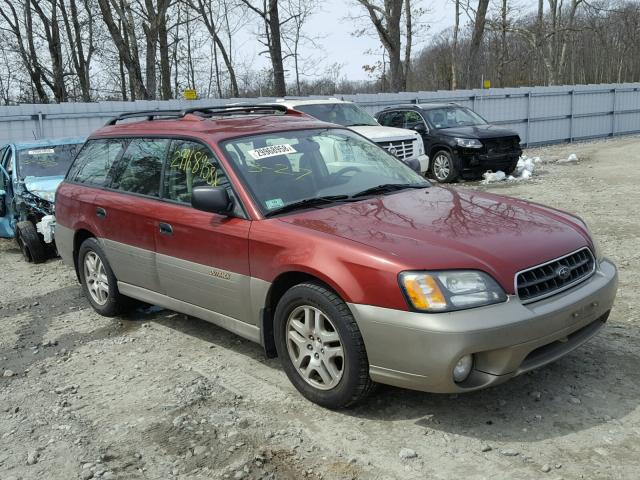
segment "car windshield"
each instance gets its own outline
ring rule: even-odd
[[[65,144],[40,147],[34,147],[21,150],[18,151],[18,166],[21,178],[32,177],[63,176],[65,175],[82,144]]]
[[[334,123],[347,127],[352,126],[379,126],[376,120],[369,114],[354,104],[348,103],[324,103],[320,104],[312,104],[300,105],[293,107],[296,110],[301,111],[318,119],[325,122]]]
[[[428,120],[433,126],[435,128],[451,128],[464,126],[481,125],[488,123],[484,119],[470,109],[462,107],[447,107],[443,108],[425,110],[425,113]]]
[[[342,129],[316,129],[282,132],[246,137],[230,140],[222,144],[226,157],[247,186],[262,210],[267,215],[283,209],[289,210],[287,206],[310,200],[320,200],[328,204],[332,202],[354,200],[363,196],[392,192],[408,188],[429,187],[429,182],[375,144],[348,130]]]

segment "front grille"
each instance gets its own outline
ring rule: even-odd
[[[501,138],[483,139],[481,140],[488,154],[503,154],[513,152],[519,150],[519,144],[518,137],[505,137]]]
[[[377,142],[378,145],[388,151],[401,160],[405,160],[414,157],[414,140],[400,140],[398,141],[393,141]],[[393,153],[393,149],[395,149],[395,153]]]
[[[524,303],[547,297],[566,289],[588,278],[595,271],[595,259],[588,248],[584,248],[578,251],[560,258],[518,273],[516,277],[516,290],[519,297]]]

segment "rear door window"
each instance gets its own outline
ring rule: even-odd
[[[114,169],[111,188],[128,192],[156,197],[160,197],[160,187],[162,167],[166,156],[170,139],[148,138],[135,138],[130,141],[125,152]]]
[[[67,180],[98,186],[108,186],[109,182],[109,175],[115,161],[123,152],[125,145],[125,141],[121,139],[100,139],[98,140],[89,140],[84,146],[78,155],[67,175]]]

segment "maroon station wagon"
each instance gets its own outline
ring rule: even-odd
[[[433,185],[369,140],[345,128],[321,122],[283,106],[236,106],[124,114],[90,136],[56,194],[56,242],[64,262],[75,268],[87,298],[96,311],[107,316],[120,314],[136,299],[204,319],[263,345],[268,356],[278,356],[291,382],[308,399],[331,408],[350,406],[362,399],[376,382],[430,392],[467,392],[497,384],[562,357],[596,334],[607,320],[617,289],[617,268],[602,255],[583,220],[571,214],[530,202],[479,192]]]

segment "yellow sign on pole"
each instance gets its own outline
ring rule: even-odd
[[[184,98],[187,100],[196,100],[197,98],[197,93],[195,89],[185,89],[183,93]]]
[[[483,84],[483,88],[486,89],[490,89],[491,87],[491,81],[488,79],[484,79]]]

